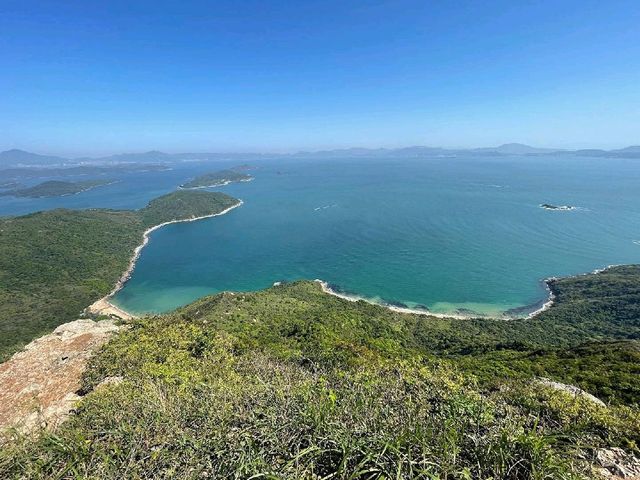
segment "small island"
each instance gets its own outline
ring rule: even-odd
[[[575,206],[565,205],[559,205],[561,206],[545,203],[541,204],[540,203],[540,208],[542,208],[546,210],[561,211],[571,211],[576,209],[576,207]]]
[[[11,190],[0,193],[0,195],[9,196],[35,198],[63,196],[80,193],[97,187],[114,183],[112,180],[96,180],[77,182],[58,181],[53,180],[46,181],[32,187]]]
[[[242,173],[238,170],[246,170],[248,166],[243,166],[237,168],[222,170],[215,172],[203,174],[181,185],[180,188],[185,189],[216,187],[227,185],[231,183],[252,181],[254,177],[245,173]]]

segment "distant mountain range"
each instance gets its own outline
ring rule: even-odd
[[[621,149],[611,150],[592,149],[588,150],[569,150],[546,148],[540,148],[518,143],[510,143],[494,147],[488,147],[468,149],[450,149],[435,147],[416,146],[393,149],[382,148],[378,149],[354,148],[308,152],[300,152],[294,156],[337,157],[390,157],[413,158],[425,156],[488,155],[502,155],[506,156],[513,155],[544,155],[553,154],[610,158],[640,158],[640,146],[632,146]]]
[[[246,160],[279,157],[325,158],[356,157],[379,157],[416,158],[428,156],[452,157],[459,155],[528,155],[545,155],[549,154],[609,158],[640,158],[640,146],[630,146],[625,148],[612,150],[594,149],[568,150],[545,148],[538,148],[518,143],[511,143],[498,146],[468,149],[449,149],[437,147],[416,146],[392,149],[384,148],[373,149],[367,148],[352,148],[327,150],[310,152],[304,151],[291,154],[229,153],[184,153],[170,154],[158,151],[152,151],[140,153],[126,153],[102,157],[67,158],[56,156],[38,154],[16,149],[0,152],[0,168],[15,167],[54,167],[92,164],[157,163],[168,163],[178,161],[221,160]]]

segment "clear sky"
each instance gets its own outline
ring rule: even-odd
[[[60,1],[0,0],[0,149],[21,148],[44,153],[95,154],[156,149],[167,151],[284,151],[354,146],[379,147],[418,145],[461,147],[521,142],[537,146],[614,148],[640,143],[640,1],[428,1],[399,0],[377,1],[222,1],[132,1],[104,0]]]

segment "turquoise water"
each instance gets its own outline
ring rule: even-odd
[[[425,306],[434,312],[449,313],[461,310],[493,315],[522,306],[533,308],[547,297],[541,278],[586,272],[609,264],[640,262],[640,207],[640,166],[637,161],[538,157],[395,160],[268,161],[255,171],[256,181],[219,189],[246,201],[243,206],[222,217],[196,222],[170,225],[153,233],[148,247],[144,249],[132,277],[114,299],[119,306],[136,313],[168,311],[204,295],[226,290],[247,291],[268,287],[276,281],[321,278],[350,293],[378,301],[401,303],[410,307]],[[578,205],[578,210],[567,212],[542,210],[539,203]]]
[[[640,163],[636,160],[537,157],[394,159],[274,160],[257,162],[254,182],[231,185],[219,189],[244,200],[244,205],[221,217],[167,226],[152,233],[149,245],[143,251],[131,279],[113,301],[133,313],[167,311],[204,295],[226,290],[247,291],[268,287],[277,281],[321,278],[350,293],[378,301],[402,303],[410,307],[422,305],[436,312],[449,313],[462,309],[492,315],[525,305],[532,308],[546,297],[541,278],[580,273],[611,264],[640,262],[640,208]],[[17,214],[58,207],[140,208],[156,196],[172,191],[192,176],[230,165],[223,162],[212,165],[193,163],[177,165],[170,171],[114,175],[119,182],[73,196],[51,199],[16,199],[0,196],[0,214]],[[537,206],[542,203],[577,205],[580,209],[568,212],[546,211]]]

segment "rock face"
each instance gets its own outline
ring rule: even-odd
[[[82,319],[59,326],[51,333],[33,341],[21,352],[16,353],[10,360],[0,365],[0,431],[10,427],[17,427],[24,432],[43,425],[51,428],[64,420],[80,397],[75,393],[80,389],[81,377],[92,354],[108,340],[110,336],[121,328],[111,320],[97,321]]]
[[[601,466],[600,473],[605,478],[609,478],[613,480],[621,479],[632,480],[636,480],[640,479],[640,460],[634,456],[625,452],[619,448],[612,448],[610,449],[599,449],[596,453],[596,461]]]
[[[606,407],[606,405],[603,401],[591,394],[575,386],[565,384],[548,379],[544,378],[541,378],[537,380],[542,385],[553,388],[557,390],[564,391],[578,397],[578,396],[588,400],[602,407]]]

